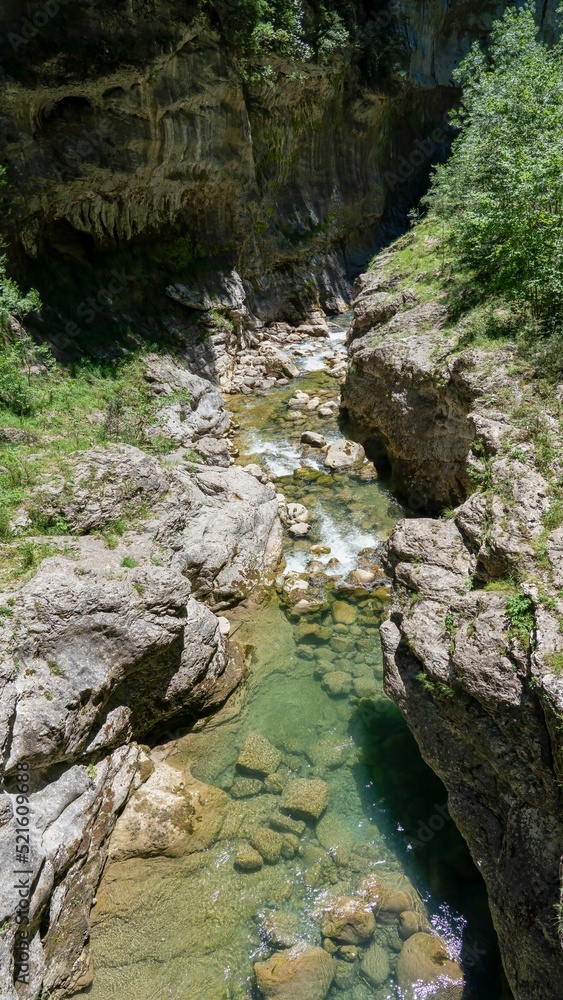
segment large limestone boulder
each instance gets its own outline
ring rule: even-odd
[[[406,1000],[416,1000],[421,995],[421,987],[424,987],[424,996],[436,1000],[462,1000],[464,989],[463,973],[459,965],[450,959],[443,941],[436,935],[421,932],[413,935],[403,944],[398,961],[398,979],[400,988]]]
[[[324,458],[324,463],[326,467],[334,470],[339,470],[352,468],[361,464],[365,458],[365,452],[363,446],[353,441],[338,441],[328,446]]]
[[[251,732],[247,737],[242,747],[237,760],[237,766],[244,770],[266,776],[276,771],[281,761],[282,754],[264,736]]]
[[[335,974],[336,962],[324,949],[300,942],[289,949],[276,952],[267,961],[255,963],[254,969],[257,983],[263,997],[267,1000],[325,1000]]]
[[[374,933],[376,924],[372,909],[364,900],[351,897],[342,897],[333,904],[328,912],[323,917],[321,928],[323,936],[344,944],[358,945],[371,939]]]
[[[282,809],[294,817],[312,820],[317,820],[321,815],[328,804],[329,796],[329,789],[327,783],[319,779],[296,779],[289,783],[283,793],[281,804]]]
[[[222,790],[203,784],[192,777],[187,770],[181,771],[163,762],[158,762],[149,778],[131,797],[117,822],[109,847],[109,857],[111,861],[118,861],[133,857],[165,856],[178,856],[205,850],[217,839],[223,823],[229,799]]]

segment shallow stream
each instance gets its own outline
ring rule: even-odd
[[[378,628],[387,605],[386,589],[378,582],[368,593],[341,588],[356,566],[377,565],[377,549],[403,512],[368,465],[355,472],[326,473],[319,452],[299,445],[302,430],[312,429],[332,441],[344,436],[337,419],[306,410],[302,419],[292,419],[286,404],[297,388],[323,400],[338,400],[339,384],[324,368],[324,354],[343,343],[343,322],[332,324],[330,342],[316,344],[300,356],[301,378],[263,394],[234,397],[228,404],[240,426],[237,440],[240,463],[256,462],[277,477],[276,488],[290,501],[303,502],[312,514],[311,533],[304,541],[286,537],[284,572],[306,573],[307,566],[322,586],[326,602],[316,615],[293,616],[275,593],[258,609],[239,608],[230,618],[234,638],[252,647],[252,667],[244,684],[218,714],[179,740],[177,753],[168,763],[188,764],[195,778],[225,790],[231,802],[219,838],[207,851],[176,859],[162,858],[126,861],[109,868],[100,887],[93,928],[95,979],[86,993],[93,1000],[134,998],[138,1000],[250,1000],[257,997],[252,963],[273,953],[264,930],[264,913],[270,908],[289,915],[288,925],[300,940],[320,944],[320,913],[329,898],[355,893],[361,879],[373,871],[399,887],[407,877],[423,900],[432,923],[465,966],[468,997],[497,1000],[505,996],[483,885],[445,808],[445,790],[423,762],[398,710],[384,697]],[[238,871],[233,861],[238,851],[279,807],[279,796],[266,791],[241,797],[235,762],[249,733],[263,734],[282,754],[281,776],[323,779],[329,786],[329,805],[319,822],[307,824],[297,855],[253,871]],[[399,996],[394,971],[401,942],[394,927],[378,926],[375,938],[389,956],[389,977],[377,986],[361,973],[359,963],[339,962],[339,973],[329,993],[330,1000],[396,1000]],[[340,673],[340,692],[327,690],[326,673]],[[317,543],[331,549],[312,557],[309,548]],[[335,616],[334,599],[346,606]]]

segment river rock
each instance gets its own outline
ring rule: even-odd
[[[463,973],[459,965],[449,958],[444,942],[437,935],[425,933],[415,933],[405,942],[399,955],[397,971],[399,986],[406,1000],[415,1000],[420,994],[420,983],[426,986],[424,995],[435,1000],[462,1000],[464,989]]]
[[[314,766],[318,767],[337,768],[343,765],[349,757],[351,750],[351,745],[349,740],[345,738],[339,740],[329,737],[325,737],[316,741],[307,748],[306,755]],[[327,663],[330,670],[333,670],[333,664]]]
[[[312,431],[304,431],[301,435],[301,443],[308,445],[312,447],[321,448],[326,445],[326,439],[321,435]]]
[[[319,779],[295,779],[289,783],[283,793],[281,805],[282,809],[293,816],[316,820],[320,817],[329,802],[329,789],[327,783]]]
[[[324,463],[326,467],[336,470],[351,468],[360,464],[364,461],[365,455],[364,449],[360,444],[350,441],[338,441],[328,446],[324,458]]]
[[[306,523],[302,522],[298,522],[294,523],[290,523],[288,526],[288,531],[293,537],[298,538],[303,538],[307,536],[310,531],[310,525]]]
[[[266,863],[271,864],[275,864],[280,860],[283,842],[283,837],[278,833],[271,829],[266,827],[262,827],[257,830],[251,841],[251,845],[261,856]]]
[[[323,675],[322,685],[329,695],[333,697],[345,697],[350,693],[352,685],[352,679],[351,675],[343,671],[332,671]]]
[[[301,522],[308,523],[311,518],[310,512],[308,510],[305,505],[299,503],[291,502],[287,504],[287,512],[288,520],[293,523],[296,522]]]
[[[283,833],[290,833],[300,837],[304,832],[306,828],[305,822],[301,820],[296,820],[279,812],[275,812],[270,818],[270,825],[276,830]]]
[[[285,782],[280,774],[269,774],[265,779],[262,786],[264,793],[269,794],[278,795],[282,793]]]
[[[236,776],[230,791],[232,798],[239,799],[248,797],[252,797],[260,793],[263,787],[263,783],[260,779],[248,777]]]
[[[300,942],[288,950],[275,952],[268,961],[255,963],[254,968],[257,984],[265,1000],[324,1000],[330,988],[336,969],[336,962],[324,949]]]
[[[118,820],[110,843],[109,856],[112,862],[134,857],[165,856],[175,857],[207,849],[217,839],[223,823],[228,803],[226,794],[221,790],[198,781],[186,770],[180,770],[163,762],[157,762],[148,778],[131,797]]]
[[[283,835],[281,851],[282,856],[287,859],[292,859],[297,853],[299,849],[299,840],[293,833],[287,833]]]
[[[246,738],[237,760],[237,766],[242,769],[264,775],[270,774],[276,771],[281,761],[282,754],[264,736],[251,732]]]
[[[308,401],[306,405],[306,410],[311,411],[316,410],[320,403],[320,399],[317,395]]]
[[[369,699],[376,698],[380,693],[379,687],[375,680],[368,676],[360,676],[353,679],[353,692],[356,697],[362,699]]]
[[[424,916],[419,912],[412,910],[402,911],[399,917],[398,932],[402,940],[406,940],[414,934],[426,930],[427,922]]]
[[[332,905],[330,909],[323,917],[321,929],[323,935],[341,943],[357,945],[370,940],[374,933],[376,924],[372,909],[364,900],[352,897],[341,897]]]
[[[351,625],[356,621],[357,615],[357,610],[353,606],[345,601],[335,600],[332,605],[331,610],[335,623],[347,625]]]
[[[249,845],[247,845],[238,851],[235,857],[235,866],[243,871],[256,871],[263,867],[263,860],[261,854]]]
[[[262,933],[270,945],[276,948],[290,948],[296,944],[298,938],[299,924],[299,919],[297,914],[288,911],[270,910],[266,910],[260,923],[260,928]]]
[[[383,985],[389,977],[390,973],[390,962],[386,951],[377,942],[372,941],[367,949],[364,953],[361,962],[361,972],[370,984],[375,987]]]
[[[358,890],[359,894],[373,907],[378,919],[384,920],[398,921],[400,914],[407,910],[412,910],[415,899],[414,894],[405,889],[395,889],[383,883],[377,875],[368,875],[361,883]]]

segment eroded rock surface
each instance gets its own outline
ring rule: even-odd
[[[249,596],[258,583],[266,583],[280,557],[282,532],[274,488],[241,469],[165,462],[129,445],[111,445],[69,455],[63,479],[41,481],[28,496],[22,518],[31,510],[46,524],[68,525],[69,536],[56,535],[59,554],[45,558],[29,581],[0,599],[10,612],[0,620],[2,703],[0,720],[4,789],[0,797],[0,861],[4,872],[13,870],[17,793],[24,774],[29,800],[30,850],[19,859],[30,868],[30,947],[34,981],[18,986],[20,1000],[37,996],[42,986],[58,996],[86,985],[90,979],[89,913],[114,829],[111,861],[162,854],[176,856],[206,849],[218,835],[224,814],[226,795],[161,762],[154,763],[136,742],[178,719],[192,720],[222,703],[241,679],[245,663],[243,651],[228,639],[228,622],[212,612]],[[180,369],[181,390],[190,384],[194,433],[223,434],[229,424],[216,390]],[[3,997],[13,998],[17,898],[6,877],[1,897],[0,988]],[[175,372],[161,361],[152,373],[174,387]]]
[[[563,707],[563,681],[557,668],[563,651],[560,547],[552,485],[562,473],[560,428],[545,399],[537,405],[534,386],[519,375],[512,344],[475,349],[460,348],[454,329],[444,336],[445,301],[418,302],[416,294],[388,270],[393,253],[381,256],[372,273],[359,281],[351,364],[342,398],[369,452],[385,453],[392,466],[395,486],[419,510],[438,510],[457,502],[444,519],[418,518],[399,522],[385,547],[384,564],[394,583],[394,600],[389,620],[382,625],[386,692],[401,707],[425,758],[447,786],[450,813],[461,831],[484,878],[508,980],[517,1000],[556,1000],[563,975],[563,953],[553,913],[560,899],[560,859],[563,852],[562,751],[560,723]],[[429,941],[416,927],[416,917],[403,917],[400,932],[408,935],[400,968],[408,991],[405,969],[415,943]],[[406,898],[397,900],[398,908],[411,910]],[[550,442],[542,455],[540,441]]]

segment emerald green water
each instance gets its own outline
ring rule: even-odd
[[[314,592],[324,594],[327,608],[301,619],[291,616],[276,593],[258,609],[239,608],[231,617],[233,638],[252,647],[252,667],[242,686],[219,713],[178,740],[167,763],[189,767],[195,778],[223,789],[230,795],[226,817],[217,841],[206,851],[180,858],[135,859],[111,866],[99,890],[92,937],[95,965],[94,983],[86,992],[92,1000],[133,997],[137,1000],[255,1000],[253,962],[272,953],[259,924],[267,907],[289,912],[298,918],[299,939],[320,944],[320,911],[330,898],[354,893],[363,877],[373,871],[397,887],[407,878],[424,899],[431,921],[466,964],[468,997],[497,1000],[504,996],[496,948],[480,880],[456,831],[443,808],[446,792],[422,761],[400,714],[383,694],[379,625],[386,606],[384,591],[344,596],[338,589],[367,549],[372,564],[377,562],[377,547],[403,512],[379,481],[347,472],[326,475],[313,452],[304,457],[298,441],[303,428],[321,431],[329,441],[342,435],[336,419],[309,414],[302,424],[287,420],[287,401],[297,388],[295,383],[260,396],[236,397],[229,405],[239,423],[240,462],[257,461],[279,477],[275,487],[289,499],[302,502],[312,511],[312,533],[305,541],[285,540],[286,567],[309,578]],[[261,733],[282,752],[281,773],[293,777],[320,777],[330,785],[329,806],[317,824],[308,824],[297,856],[254,872],[239,872],[233,864],[236,853],[279,806],[279,796],[263,793],[242,799],[230,797],[238,753],[248,733]],[[356,965],[339,962],[339,977],[330,989],[330,1000],[390,1000],[399,996],[393,973],[401,943],[395,929],[378,925],[375,938],[388,952],[392,975],[382,987],[369,986]],[[304,373],[298,387],[337,400],[339,384],[323,371]],[[327,661],[349,676],[350,693],[335,697],[324,690],[323,677]],[[336,625],[330,606],[335,596],[348,601],[355,611],[354,624]],[[311,545],[320,542],[332,548],[309,567]],[[419,832],[430,822],[440,828],[423,844]],[[320,635],[304,635],[303,622],[322,627]]]

